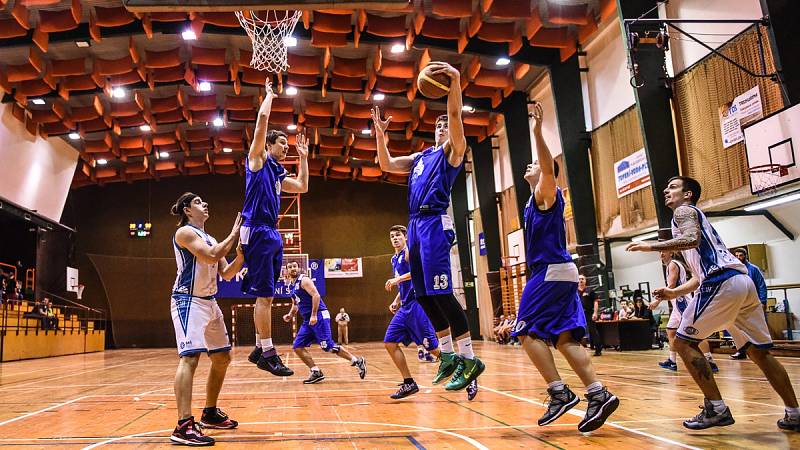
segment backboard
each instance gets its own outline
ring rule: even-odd
[[[176,11],[209,12],[241,11],[248,10],[309,10],[332,9],[360,9],[383,10],[395,10],[404,9],[410,4],[410,0],[287,0],[153,0],[123,0],[125,7],[132,12],[172,12]]]
[[[760,166],[771,165],[779,165],[787,169],[774,174],[774,189],[800,180],[800,105],[795,105],[772,114],[743,128],[745,140],[748,167],[751,171],[751,192],[755,195],[760,194],[759,182],[753,178],[758,175],[752,173],[752,169]]]

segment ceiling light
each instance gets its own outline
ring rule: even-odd
[[[120,87],[117,87],[112,89],[111,93],[112,97],[117,98],[123,98],[127,95],[124,89]]]
[[[73,132],[69,133],[68,137],[73,140],[77,140],[81,138],[80,134],[76,132]]]
[[[760,210],[768,208],[790,202],[800,200],[800,192],[799,192],[788,195],[782,196],[768,200],[763,202],[757,203],[743,207],[745,211],[753,211]]]
[[[475,110],[476,109],[472,106],[468,105],[463,105],[462,107],[462,111],[464,112],[473,113]]]
[[[144,124],[146,125],[140,125],[139,129],[144,132],[152,131],[150,125]]]
[[[509,64],[511,62],[509,58],[503,57],[501,57],[497,59],[496,64],[498,66],[505,66]]]
[[[210,82],[204,81],[203,81],[198,84],[198,90],[201,91],[209,91],[211,90],[211,86]]]
[[[361,132],[362,134],[369,135],[371,132],[372,131],[368,128],[361,130]]]
[[[633,237],[631,240],[634,242],[639,242],[659,237],[658,236],[658,231],[655,231],[647,233],[637,236]]]
[[[80,48],[86,48],[90,47],[90,43],[89,41],[79,40],[77,41],[75,41],[76,46]]]
[[[105,159],[99,159],[96,161],[98,165],[106,165],[108,161]]]
[[[215,127],[219,127],[223,126],[223,120],[220,118],[218,117],[213,120],[213,124]]]
[[[405,45],[403,44],[398,43],[391,46],[391,53],[401,53],[405,51],[406,49]]]
[[[159,157],[162,159],[167,158],[169,157],[169,153],[165,151],[163,151],[159,153]]]
[[[292,131],[297,129],[297,125],[295,124],[291,124],[287,126],[287,129]]]
[[[381,93],[377,93],[373,95],[373,100],[377,101],[381,101],[385,99],[385,94]]]
[[[36,105],[43,105],[46,103],[44,99],[38,98],[33,98],[35,99],[31,99],[31,102]]]
[[[182,36],[184,40],[196,40],[197,38],[196,33],[191,29],[187,29],[181,33]]]
[[[297,45],[297,41],[296,37],[288,36],[284,38],[284,45],[287,47],[294,47]]]
[[[226,147],[225,147],[222,149],[224,153],[231,153],[233,151],[232,148]]]
[[[297,88],[293,86],[290,86],[286,88],[286,95],[293,96],[297,94],[298,92]]]

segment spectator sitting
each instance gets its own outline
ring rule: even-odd
[[[506,338],[506,343],[512,345],[520,345],[518,338],[514,336],[511,336],[511,332],[515,327],[517,322],[515,314],[511,314],[506,320],[506,325],[500,330],[500,334]]]
[[[502,340],[501,342],[502,338],[499,333],[499,332],[506,324],[506,320],[505,315],[501,314],[498,321],[497,325],[493,328],[493,334],[497,343],[503,343]]]
[[[622,300],[619,307],[617,319],[620,320],[626,320],[632,318],[633,315],[633,311],[630,307],[627,300]]]
[[[58,319],[53,309],[51,300],[49,298],[45,297],[43,304],[44,308],[43,309],[44,316],[43,321],[44,329],[49,330],[58,330]]]
[[[7,281],[5,277],[1,275],[0,276],[0,301],[3,305],[7,299],[6,297],[6,293],[8,288],[7,285]]]

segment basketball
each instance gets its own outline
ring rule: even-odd
[[[450,86],[450,79],[447,75],[442,73],[438,74],[431,74],[433,68],[429,63],[419,74],[417,80],[418,89],[424,96],[433,99],[438,99],[448,94]]]

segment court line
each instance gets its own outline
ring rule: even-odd
[[[23,419],[34,416],[47,411],[54,409],[82,400],[86,398],[91,397],[91,395],[84,396],[78,397],[71,400],[56,404],[49,407],[45,408],[32,412],[10,419],[0,422],[0,427]]]
[[[702,450],[698,447],[696,447],[666,438],[648,433],[643,431],[632,429],[622,425],[619,425],[613,422],[607,422],[606,424],[613,427],[652,439],[668,444],[691,450]],[[497,390],[482,384],[481,388],[497,394],[502,395],[522,401],[537,405],[546,408],[546,404],[523,397]],[[585,415],[585,411],[575,408],[574,408],[566,412],[569,414],[579,416]]]
[[[338,423],[356,425],[366,425],[390,427],[409,429],[426,432],[435,432],[451,436],[464,441],[476,448],[480,450],[488,450],[490,449],[473,438],[449,431],[420,426],[389,423],[374,422],[347,421]],[[172,430],[166,429],[121,436],[109,439],[84,447],[83,450],[91,450],[107,444],[133,438],[146,436],[158,433],[168,433]],[[299,424],[326,424],[330,425],[331,421],[271,421],[269,422],[254,422],[240,423],[240,425],[276,425]],[[325,434],[327,433],[321,432],[315,434]],[[225,440],[218,440],[222,444]]]

